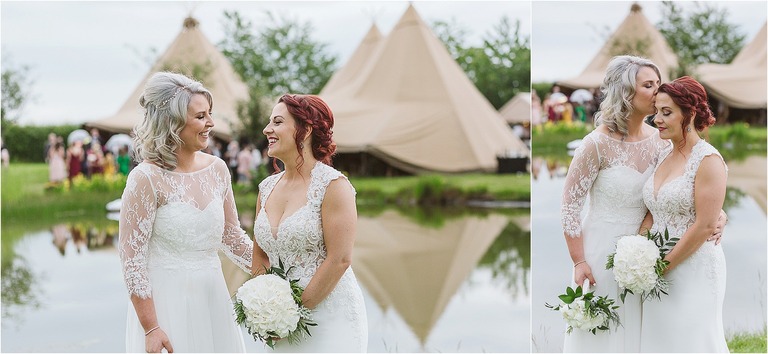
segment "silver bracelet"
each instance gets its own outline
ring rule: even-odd
[[[585,263],[586,263],[586,260],[581,260],[583,261],[580,261],[574,264],[574,268],[580,264]]]
[[[159,328],[159,324],[158,326],[156,326],[152,328],[145,333],[145,336],[147,336],[154,331]]]

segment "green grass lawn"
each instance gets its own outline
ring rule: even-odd
[[[123,188],[113,188],[109,190],[88,190],[84,192],[74,192],[58,193],[45,190],[48,183],[48,165],[41,163],[14,163],[0,172],[2,218],[6,220],[32,220],[70,218],[79,215],[100,215],[104,213],[106,203],[121,196]],[[362,204],[385,204],[402,194],[408,195],[416,193],[426,185],[443,189],[454,188],[462,193],[475,196],[482,195],[487,199],[504,200],[521,200],[528,201],[530,197],[530,174],[507,175],[475,173],[471,174],[416,176],[388,178],[358,178],[353,176],[350,180],[358,192],[358,201]],[[252,212],[255,207],[257,193],[250,191],[241,191],[236,188],[235,197],[239,210]]]
[[[759,333],[739,333],[729,336],[728,341],[728,346],[731,353],[766,353],[768,349],[766,339],[766,329]]]
[[[708,134],[708,141],[717,148],[726,160],[739,160],[754,154],[765,155],[768,142],[768,137],[766,127],[752,127],[742,123],[718,126],[710,127]],[[538,157],[548,157],[560,160],[570,160],[567,149],[568,142],[582,138],[594,129],[592,125],[580,123],[568,124],[562,123],[556,124],[548,123],[532,129],[532,155]]]
[[[48,184],[48,168],[46,164],[38,163],[13,163],[7,168],[3,168],[0,172],[1,213],[4,227],[9,221],[13,223],[31,221],[40,222],[46,220],[53,221],[93,215],[104,216],[106,203],[121,196],[122,190],[59,193],[45,192]]]
[[[453,187],[464,193],[472,195],[486,194],[492,199],[501,200],[530,201],[530,174],[487,174],[473,173],[470,174],[413,176],[384,178],[378,177],[353,177],[349,179],[356,189],[360,198],[364,199],[378,195],[384,199],[396,196],[404,191],[419,190],[419,185],[432,184],[437,184],[444,188]]]

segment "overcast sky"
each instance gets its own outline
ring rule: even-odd
[[[61,2],[0,1],[0,38],[3,66],[29,66],[34,99],[25,106],[20,123],[41,125],[86,122],[115,114],[148,71],[152,61],[167,48],[181,30],[183,19],[191,12],[200,22],[201,29],[214,45],[223,39],[223,10],[236,10],[257,26],[264,21],[264,11],[268,9],[313,25],[315,40],[329,44],[329,52],[338,56],[339,65],[343,65],[374,22],[386,36],[408,6],[407,1],[304,1],[272,2],[262,1],[210,2],[174,1],[160,2]],[[516,1],[415,1],[414,6],[428,24],[436,20],[455,21],[469,31],[471,45],[479,44],[482,36],[493,29],[503,15],[520,20],[522,31],[531,36],[533,82],[565,79],[579,75],[606,40],[601,34],[615,29],[628,14],[631,2],[564,1]],[[730,14],[730,22],[739,24],[739,29],[750,41],[766,20],[766,1],[747,2],[717,2],[717,6],[726,7]],[[660,22],[661,2],[640,2],[644,13],[653,24]],[[682,6],[692,6],[693,2],[683,2]]]
[[[406,1],[267,2],[263,1],[235,2],[14,2],[2,1],[0,18],[3,65],[29,65],[35,100],[24,107],[21,123],[38,125],[85,122],[115,114],[151,67],[147,59],[153,47],[160,55],[181,31],[183,20],[190,11],[200,21],[200,28],[212,43],[216,44],[223,39],[223,10],[236,10],[257,26],[265,20],[264,11],[269,10],[312,24],[315,30],[312,38],[329,45],[329,52],[339,57],[339,66],[344,64],[374,22],[386,36],[409,5]],[[470,44],[479,44],[483,35],[492,29],[504,15],[521,21],[521,30],[530,36],[531,3],[526,1],[501,2],[417,1],[413,5],[428,25],[436,20],[455,21],[468,31]]]
[[[630,12],[632,1],[534,1],[532,7],[532,82],[549,82],[576,77],[584,70],[607,40],[607,36],[619,27]],[[728,22],[738,25],[740,33],[746,35],[745,45],[751,41],[765,22],[768,1],[720,1],[708,3],[728,10]],[[640,5],[644,14],[652,24],[656,25],[662,21],[661,15],[662,3],[657,1],[640,1]],[[679,5],[685,9],[695,9],[695,3],[691,1],[682,1]]]

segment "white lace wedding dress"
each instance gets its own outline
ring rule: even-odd
[[[141,163],[130,173],[122,199],[119,248],[128,293],[153,299],[159,325],[168,336],[175,352],[245,352],[241,329],[236,325],[232,302],[225,283],[218,251],[222,251],[247,273],[251,265],[253,243],[240,227],[232,191],[230,174],[223,160],[215,158],[209,166],[199,171],[188,173],[171,172],[147,163]],[[145,335],[134,309],[129,305],[126,333],[126,352],[145,352]]]
[[[648,300],[643,305],[643,313],[641,347],[642,352],[728,352],[723,326],[722,312],[726,283],[726,265],[722,247],[712,242],[705,242],[695,253],[672,270],[667,273],[666,277],[671,283],[668,295],[662,295],[661,300]],[[646,183],[643,190],[643,197],[654,218],[653,231],[663,232],[668,229],[670,237],[681,237],[688,228],[694,223],[696,216],[694,205],[694,181],[699,165],[704,157],[714,154],[722,158],[715,148],[701,139],[695,146],[686,164],[684,174],[660,186],[658,191],[654,192],[655,185],[653,175]],[[666,150],[659,161],[663,161],[671,150]]]
[[[607,332],[602,330],[596,334],[576,329],[565,337],[564,352],[638,352],[640,347],[641,302],[637,296],[627,295],[625,303],[621,303],[619,296],[620,292],[611,271],[604,269],[608,255],[614,252],[617,239],[622,235],[636,234],[647,211],[642,198],[642,187],[652,172],[660,152],[667,144],[655,132],[644,140],[635,142],[623,142],[595,130],[586,136],[576,151],[565,181],[561,215],[564,233],[571,237],[583,237],[583,242],[585,258],[593,273],[596,283],[592,288],[597,296],[610,296],[621,306],[618,310],[622,326]],[[589,200],[588,212],[582,222],[581,213],[587,200]]]
[[[254,234],[257,243],[268,256],[271,264],[276,266],[280,258],[286,268],[295,267],[288,274],[289,278],[298,279],[301,286],[306,287],[317,270],[326,258],[326,249],[323,236],[321,213],[321,207],[326,190],[330,182],[340,177],[346,179],[340,172],[318,161],[311,171],[310,182],[307,194],[307,204],[283,220],[281,224],[273,227],[270,223],[264,207],[274,187],[285,172],[270,176],[259,184],[261,209],[256,216]],[[345,272],[334,289],[313,311],[313,318],[318,325],[310,328],[311,336],[294,345],[280,340],[275,346],[274,352],[365,352],[367,348],[368,332],[366,311],[362,294],[351,266]]]

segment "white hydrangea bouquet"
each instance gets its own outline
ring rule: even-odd
[[[574,328],[590,332],[595,335],[598,330],[603,331],[610,330],[611,323],[617,328],[620,324],[620,320],[616,310],[620,306],[614,305],[615,300],[605,296],[595,296],[594,291],[589,291],[589,280],[586,279],[583,287],[579,286],[574,289],[570,287],[566,287],[566,293],[558,296],[562,303],[556,306],[546,303],[545,306],[561,313],[564,319],[568,325],[566,333],[571,333]]]
[[[311,311],[303,306],[301,298],[304,289],[298,284],[298,280],[289,280],[286,275],[290,269],[286,270],[280,259],[278,267],[273,267],[266,269],[266,273],[255,277],[245,282],[236,292],[236,300],[234,306],[237,324],[245,326],[254,339],[266,343],[271,349],[279,338],[287,340],[291,343],[296,343],[307,335],[311,336],[308,327],[318,325],[311,319]]]
[[[668,295],[669,283],[664,277],[664,273],[670,263],[664,259],[666,255],[679,240],[679,238],[670,238],[667,229],[664,233],[647,231],[645,235],[630,235],[621,237],[618,241],[616,247],[616,252],[610,255],[606,264],[606,269],[613,269],[614,277],[619,287],[624,290],[620,297],[623,303],[627,293],[640,294],[643,301],[649,298],[661,299],[661,294]]]

